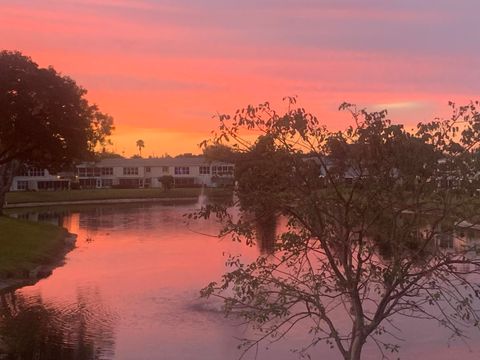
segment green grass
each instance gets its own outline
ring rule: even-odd
[[[57,251],[63,248],[63,241],[66,234],[66,230],[56,226],[48,224],[36,223],[9,218],[5,216],[0,216],[0,276],[4,276],[9,273],[16,275],[34,268],[38,265],[46,263],[55,255]]]
[[[34,203],[41,202],[79,201],[92,200],[121,199],[156,198],[183,198],[196,197],[201,193],[201,188],[184,188],[172,189],[168,191],[164,191],[161,189],[150,189],[104,189],[82,190],[58,191],[19,192],[11,192],[6,194],[6,200],[8,204]],[[231,194],[231,190],[216,188],[209,188],[204,191],[208,196],[223,196]]]

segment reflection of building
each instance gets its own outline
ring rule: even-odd
[[[453,248],[457,249],[473,251],[478,253],[480,249],[480,225],[473,224],[466,221],[462,221],[456,225],[455,238],[456,240]]]
[[[40,190],[60,190],[69,189],[70,185],[70,180],[60,175],[52,175],[47,171],[49,170],[32,167],[26,167],[23,171],[19,176],[14,177],[10,191],[24,191],[31,190],[35,191]]]
[[[229,184],[233,183],[233,172],[234,168],[232,164],[217,162],[208,162],[202,157],[183,157],[179,158],[123,159],[121,158],[105,159],[95,163],[84,163],[77,166],[77,174],[79,182],[81,188],[107,188],[111,187],[128,188],[161,187],[161,178],[164,176],[172,176],[176,187],[201,186],[216,186]]]
[[[454,225],[453,229],[442,231],[441,226],[439,226],[435,235],[435,245],[447,254],[455,255],[461,258],[465,258],[469,260],[473,260],[478,258],[480,253],[480,226],[466,221],[462,221]],[[466,274],[472,270],[472,262],[466,262],[464,263],[460,263],[455,265],[456,270],[465,274]]]

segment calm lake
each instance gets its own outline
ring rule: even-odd
[[[232,360],[238,358],[237,339],[250,335],[251,330],[233,319],[226,319],[221,312],[221,303],[199,299],[199,290],[211,281],[218,279],[225,270],[225,253],[244,254],[246,258],[252,258],[259,254],[258,248],[251,248],[214,237],[219,227],[214,221],[202,221],[186,225],[183,215],[198,207],[196,203],[167,205],[153,204],[115,205],[40,211],[18,214],[22,217],[61,224],[73,233],[78,234],[77,247],[67,255],[65,265],[55,269],[52,275],[36,284],[1,296],[0,311],[0,328],[3,335],[7,334],[16,346],[17,353],[5,358],[10,359],[105,359]],[[400,357],[404,359],[480,359],[480,332],[473,332],[467,345],[458,341],[449,341],[448,333],[434,323],[399,319],[397,325],[403,329]],[[268,344],[248,354],[244,359],[273,360],[299,359],[289,350],[307,344],[308,336],[299,329],[289,338],[274,344]],[[311,352],[312,358],[323,359],[340,359],[335,351],[322,344]],[[373,344],[367,344],[364,359],[380,359]]]

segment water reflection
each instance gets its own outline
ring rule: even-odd
[[[98,291],[90,289],[79,289],[75,304],[61,306],[44,300],[40,294],[25,295],[15,292],[0,294],[0,337],[2,341],[0,352],[5,359],[48,359],[85,360],[114,358],[114,331],[115,315],[111,314],[103,307]]]
[[[213,221],[198,222],[185,226],[183,214],[198,208],[199,203],[193,202],[188,204],[163,205],[153,204],[112,205],[43,209],[39,212],[26,211],[16,216],[63,224],[69,231],[78,234],[77,248],[68,255],[65,266],[55,270],[53,275],[37,284],[0,297],[0,337],[9,359],[110,359],[229,360],[238,358],[238,338],[248,337],[250,330],[224,318],[220,303],[205,303],[199,300],[199,290],[226,271],[224,253],[243,254],[246,262],[262,253],[271,253],[275,248],[277,229],[284,227],[283,220],[274,216],[259,218],[256,224],[257,248],[202,235],[216,235],[220,227]],[[400,354],[405,358],[413,358],[421,354],[424,358],[449,359],[460,356],[464,359],[478,359],[480,351],[473,346],[472,352],[462,344],[445,349],[448,334],[442,333],[435,324],[409,321],[404,327],[410,330],[404,334],[407,341]],[[305,337],[302,328],[296,333],[267,350],[260,348],[257,360],[289,360],[298,358],[288,350],[304,346]],[[474,229],[463,228],[454,237],[441,239],[443,246],[454,248],[463,244],[474,244],[480,233]],[[311,354],[314,358],[335,359],[337,354],[326,346],[318,346]],[[377,349],[367,346],[365,358],[377,358]],[[255,359],[254,353],[244,359]],[[473,333],[471,339],[479,339]]]
[[[68,254],[65,266],[55,270],[51,276],[32,286],[4,295],[0,313],[0,345],[8,355],[8,359],[125,359],[232,359],[236,357],[236,338],[241,336],[237,329],[224,321],[220,311],[198,311],[199,291],[207,282],[218,277],[225,269],[223,251],[238,251],[242,246],[200,234],[217,234],[219,229],[214,221],[199,222],[186,226],[183,215],[198,208],[198,202],[167,205],[147,204],[113,205],[67,208],[53,208],[41,213],[29,211],[17,212],[16,217],[60,224],[78,235],[76,249]],[[245,253],[256,256],[256,249],[248,249]]]
[[[13,213],[10,214],[10,216],[16,218],[27,221],[38,222],[49,223],[54,225],[61,226],[63,222],[64,217],[69,215],[70,211],[64,208],[61,208],[52,210],[48,209],[42,209],[41,211],[29,210],[27,209],[17,210]],[[9,212],[7,209],[7,213]]]
[[[257,243],[259,249],[262,254],[272,254],[275,250],[275,245],[277,237],[278,215],[270,213],[265,215],[255,217],[255,235]]]

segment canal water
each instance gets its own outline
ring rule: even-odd
[[[247,259],[253,259],[262,249],[215,238],[219,225],[212,220],[186,224],[184,214],[193,211],[199,204],[154,204],[115,205],[22,212],[15,216],[60,224],[78,236],[77,247],[67,255],[64,265],[54,270],[53,274],[34,285],[1,295],[0,308],[0,338],[11,349],[5,359],[100,359],[233,360],[239,358],[238,339],[252,335],[252,330],[238,321],[225,318],[221,311],[221,304],[215,300],[207,301],[199,298],[199,290],[213,280],[218,280],[225,269],[225,253],[242,254]],[[449,334],[435,323],[400,319],[396,324],[403,329],[400,357],[404,359],[480,359],[480,332],[473,332],[467,344],[457,341],[449,341]],[[276,360],[298,359],[298,355],[290,350],[306,345],[309,337],[299,328],[288,338],[273,344],[265,344],[246,355],[243,359]],[[319,345],[311,351],[312,359],[339,359],[337,352],[324,345]],[[380,359],[373,344],[367,344],[364,359]]]

